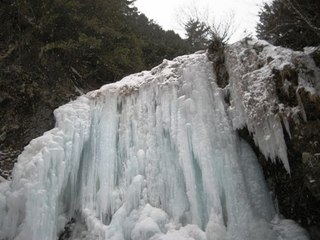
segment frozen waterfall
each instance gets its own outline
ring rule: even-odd
[[[225,105],[223,92],[216,84],[212,65],[203,52],[164,62],[154,69],[129,76],[117,83],[106,85],[99,90],[91,92],[55,110],[56,127],[30,143],[19,157],[14,169],[12,181],[0,183],[0,239],[31,240],[56,240],[67,225],[68,239],[153,240],[206,240],[303,240],[308,238],[303,229],[292,221],[283,219],[277,216],[261,170],[254,153],[246,142],[240,139],[235,130],[236,110],[231,117],[229,106]]]

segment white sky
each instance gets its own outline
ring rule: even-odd
[[[182,16],[181,12],[191,8],[196,8],[203,15],[208,15],[209,22],[212,22],[212,18],[214,17],[215,21],[218,22],[229,14],[233,12],[235,17],[234,18],[235,28],[237,29],[230,42],[236,41],[244,37],[244,31],[254,33],[256,24],[258,20],[257,14],[264,1],[265,2],[269,2],[272,0],[136,0],[135,5],[141,13],[143,13],[150,19],[152,19],[166,30],[173,30],[178,33],[184,38],[184,33],[183,29],[179,24],[179,15]]]

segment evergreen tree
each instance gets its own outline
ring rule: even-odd
[[[71,79],[78,85],[88,84],[96,87],[104,83],[118,80],[125,75],[152,67],[161,62],[163,58],[171,58],[188,52],[187,43],[176,34],[162,30],[158,25],[148,19],[135,8],[133,0],[17,0],[13,2],[9,0],[4,0],[0,10],[0,35],[1,39],[0,46],[0,75],[2,79],[19,79],[23,81],[50,81],[55,83],[59,79]]]
[[[210,33],[210,27],[205,23],[201,21],[197,18],[190,18],[185,24],[185,28],[187,39],[189,43],[195,50],[204,49],[208,46],[209,41],[208,37]]]
[[[4,126],[0,133],[0,150],[5,152],[9,149],[21,150],[32,139],[55,126],[52,111],[59,106],[69,101],[81,92],[86,92],[99,87],[103,84],[119,80],[124,76],[156,65],[166,58],[170,58],[187,53],[187,43],[176,34],[171,31],[165,32],[156,24],[148,19],[135,8],[132,0],[1,0],[0,17],[0,126]],[[10,156],[8,163],[8,170],[13,163]]]
[[[144,64],[146,68],[151,68],[157,64],[161,63],[164,58],[171,59],[177,56],[185,54],[191,51],[187,41],[181,39],[180,36],[172,31],[165,31],[158,25],[152,20],[150,20],[143,14],[139,14],[137,11],[128,18],[127,25],[130,27],[129,31],[133,32],[141,42],[142,57]]]
[[[264,39],[276,45],[280,45],[299,50],[306,46],[314,46],[320,44],[320,20],[319,16],[320,8],[320,0],[275,0],[269,4],[265,3],[259,14],[260,19],[257,28],[257,34],[258,38]]]

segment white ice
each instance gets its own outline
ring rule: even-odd
[[[206,54],[195,54],[187,56],[179,57],[172,61],[165,61],[154,69],[129,76],[118,83],[107,85],[55,110],[56,127],[30,143],[19,157],[14,169],[12,181],[0,183],[0,239],[31,240],[54,240],[62,232],[64,227],[71,219],[75,220],[72,230],[71,239],[149,240],[274,240],[309,239],[304,231],[295,223],[277,218],[269,192],[266,188],[262,172],[255,156],[249,145],[237,136],[234,126],[234,119],[241,116],[231,115],[225,105],[222,92],[216,85],[212,65],[208,60]]]
[[[279,101],[276,91],[274,75],[272,70],[294,69],[297,73],[298,77],[297,100],[299,102],[298,111],[302,118],[307,121],[306,115],[299,94],[299,87],[313,95],[320,96],[320,71],[316,66],[312,58],[303,52],[297,52],[280,47],[276,47],[264,41],[258,40],[248,40],[239,42],[227,47],[225,52],[226,64],[229,75],[229,84],[225,89],[230,96],[231,102],[228,112],[234,129],[239,129],[246,126],[252,135],[255,142],[265,156],[273,161],[280,159],[288,173],[290,173],[290,169],[284,137],[283,124],[288,135],[291,136],[287,117],[294,114],[297,109],[288,106],[284,107]],[[288,87],[289,82],[285,78],[284,87]]]

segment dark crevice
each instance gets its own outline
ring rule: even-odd
[[[223,43],[217,40],[213,40],[209,46],[208,51],[208,56],[210,61],[212,61],[215,74],[217,79],[216,78],[217,85],[221,88],[225,88],[229,83],[229,75],[227,69],[225,65],[225,55],[224,51],[225,47]]]
[[[306,183],[308,174],[308,170],[303,162],[303,158],[301,152],[295,148],[294,144],[286,132],[284,134],[287,147],[288,159],[289,159],[291,171],[291,175],[288,174],[281,161],[272,162],[272,161],[266,159],[255,144],[252,136],[246,127],[237,131],[239,136],[249,144],[255,153],[259,162],[262,167],[263,171],[269,190],[271,190],[273,194],[273,200],[277,201],[280,213],[286,218],[294,220],[310,232],[311,239],[316,240],[320,239],[320,208],[319,210],[320,203],[319,199],[311,192]]]
[[[63,231],[60,234],[58,238],[58,240],[67,240],[71,238],[72,236],[73,229],[74,225],[76,222],[76,221],[73,217],[65,226]]]

